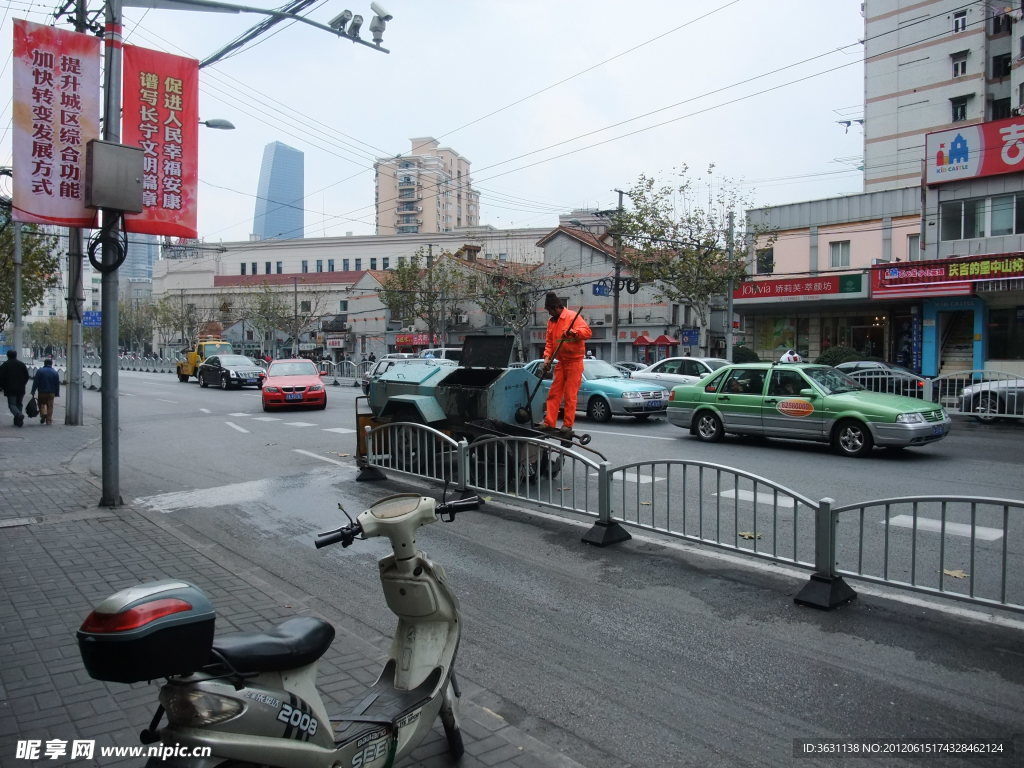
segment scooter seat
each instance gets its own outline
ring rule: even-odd
[[[331,645],[335,635],[334,627],[325,621],[312,617],[294,617],[283,622],[269,632],[240,632],[214,637],[212,661],[225,661],[239,673],[283,671],[307,665],[319,659]]]
[[[430,699],[434,689],[441,680],[441,668],[434,669],[420,685],[410,690],[399,690],[394,687],[395,661],[390,658],[378,680],[368,692],[352,700],[345,705],[343,714],[331,717],[339,733],[353,723],[367,723],[392,724],[402,716],[422,706]]]

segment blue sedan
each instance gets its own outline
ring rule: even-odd
[[[629,416],[642,421],[653,415],[665,415],[667,407],[668,389],[648,382],[634,381],[613,365],[602,360],[589,359],[584,361],[584,371],[577,402],[577,411],[584,411],[590,419],[600,422],[610,421],[613,416]],[[543,364],[543,360],[534,360],[525,367],[536,374]],[[542,394],[546,396],[553,370],[542,386]]]

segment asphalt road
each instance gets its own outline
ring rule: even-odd
[[[794,739],[1011,738],[1024,722],[1024,624],[1011,616],[990,620],[953,608],[939,610],[865,590],[852,606],[828,613],[797,607],[791,599],[805,577],[641,537],[609,549],[595,549],[580,543],[581,527],[572,521],[493,504],[422,531],[419,544],[447,570],[462,603],[465,629],[458,665],[476,704],[491,708],[533,736],[589,766],[833,766],[835,758],[793,757]],[[120,379],[120,474],[122,495],[156,511],[196,542],[214,542],[239,563],[333,601],[354,617],[352,630],[379,641],[393,625],[379,594],[375,561],[383,552],[378,541],[317,553],[310,543],[315,532],[338,524],[338,500],[353,514],[397,484],[354,483],[354,387],[330,387],[328,410],[263,414],[257,391],[225,392],[178,383],[173,376],[122,372]],[[675,456],[731,464],[787,484],[812,497],[831,495],[845,501],[896,493],[972,492],[1024,498],[1019,428],[961,426],[947,440],[922,449],[856,460],[840,458],[821,446],[731,440],[707,447],[664,422],[641,424],[620,420],[592,428],[595,447],[607,449],[610,461]],[[1018,737],[1014,758],[950,757],[942,765],[1018,765],[1024,744]],[[930,762],[879,757],[869,764],[921,766]],[[98,413],[99,396],[89,392],[85,407]]]

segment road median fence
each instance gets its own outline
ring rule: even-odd
[[[364,429],[360,479],[379,479],[388,470],[451,485],[461,493],[503,497],[514,505],[550,509],[594,519],[583,540],[602,547],[631,538],[627,529],[636,529],[810,571],[809,579],[795,597],[796,602],[829,610],[857,596],[845,579],[859,580],[1024,613],[1024,501],[968,496],[926,496],[880,499],[839,506],[830,498],[816,500],[773,481],[735,468],[700,461],[662,460],[614,465],[556,441],[510,436],[486,436],[458,440],[434,428],[416,423],[397,422]]]

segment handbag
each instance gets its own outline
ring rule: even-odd
[[[39,410],[37,401],[35,397],[32,397],[28,402],[25,408],[25,412],[29,418],[36,418],[39,414]]]

